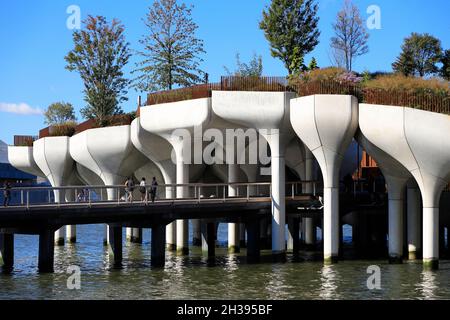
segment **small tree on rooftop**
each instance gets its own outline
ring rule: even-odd
[[[144,46],[144,50],[137,53],[143,59],[136,64],[136,69],[132,72],[139,74],[134,80],[133,86],[139,90],[144,91],[153,91],[163,89],[172,89],[174,85],[183,86],[187,86],[201,82],[205,79],[204,73],[200,68],[200,64],[203,60],[199,56],[206,52],[203,48],[203,41],[195,36],[198,27],[192,18],[192,6],[188,7],[183,3],[179,4],[176,0],[155,0],[146,17],[145,24],[147,27],[147,33],[140,42]]]
[[[335,50],[335,54],[343,58],[345,62],[345,67],[348,71],[352,71],[354,61],[356,57],[366,54],[369,51],[367,43],[369,36],[361,18],[359,10],[350,0],[345,0],[344,6],[340,12],[338,13],[336,23],[333,24],[333,28],[335,32],[335,36],[331,38],[331,47]]]
[[[316,59],[313,57],[310,62],[308,66],[308,70],[312,70],[319,69]]]
[[[129,44],[125,39],[123,26],[119,21],[115,19],[110,23],[102,16],[89,16],[84,23],[84,29],[73,33],[74,48],[68,54],[65,58],[67,62],[66,68],[71,71],[78,71],[84,83],[84,99],[87,104],[81,111],[83,117],[91,119],[96,119],[103,125],[107,124],[106,123],[109,116],[123,113],[119,103],[129,100],[126,96],[129,82],[124,76],[123,69],[128,62],[130,55]]]
[[[290,75],[300,72],[304,65],[304,56],[313,50],[319,42],[320,31],[318,29],[319,16],[317,16],[318,6],[314,0],[272,0],[271,5],[263,11],[263,17],[259,27],[264,31],[266,39],[270,42],[272,56],[280,59],[284,64]]]
[[[236,67],[235,71],[231,72],[226,66],[224,68],[228,75],[232,76],[253,77],[261,77],[263,72],[262,56],[255,53],[250,61],[247,63],[242,62],[240,58],[240,54],[238,52],[236,55]]]
[[[402,46],[402,51],[400,55],[392,65],[395,72],[401,73],[407,76],[412,75],[423,77],[429,75],[437,74],[439,71],[437,64],[442,60],[442,49],[440,40],[426,33],[424,34],[412,33],[410,37],[406,37]]]
[[[45,118],[45,123],[49,125],[59,125],[63,124],[67,122],[72,122],[76,121],[76,119],[73,106],[69,103],[61,102],[57,102],[51,104],[47,109],[44,114]]]

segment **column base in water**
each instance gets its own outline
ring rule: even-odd
[[[54,241],[56,246],[64,246],[65,242],[65,227],[61,227],[60,229],[55,232]]]
[[[403,262],[403,258],[400,256],[396,256],[392,255],[390,256],[389,256],[388,260],[389,264],[402,264]]]
[[[439,208],[428,208],[424,207],[423,210],[423,265],[424,269],[429,270],[435,270],[439,268]]]
[[[418,251],[409,251],[408,254],[408,260],[416,260],[420,259],[421,255],[422,254]]]
[[[68,243],[76,243],[76,226],[74,225],[68,225],[70,226],[66,226],[66,238]]]
[[[151,245],[151,263],[152,267],[160,267],[158,268],[164,267],[165,263],[165,251],[166,229],[166,225],[161,225],[152,228]]]
[[[143,240],[143,232],[142,228],[132,228],[132,232],[131,241],[133,243],[142,244]]]
[[[339,189],[335,187],[325,187],[324,190],[324,211],[323,234],[324,256],[324,265],[333,264],[338,262],[339,256]]]
[[[339,259],[338,255],[334,255],[330,256],[324,256],[324,263],[325,265],[329,265],[338,263]]]
[[[439,260],[437,259],[423,259],[423,265],[424,269],[429,270],[435,270],[439,269]]]
[[[3,263],[2,270],[8,272],[13,270],[14,260],[14,234],[6,234],[0,233],[0,262],[2,261]]]
[[[205,222],[201,224],[202,246],[202,253],[206,255],[210,259],[214,258],[215,256],[215,242],[216,228],[215,223],[207,222]]]
[[[239,242],[240,244],[240,224],[238,223],[228,223],[228,253],[239,253],[240,251]]]
[[[177,220],[176,223],[176,228],[177,236],[176,243],[177,241],[176,247],[176,251],[177,255],[188,255],[189,253],[188,241],[189,231],[189,227],[188,220]]]

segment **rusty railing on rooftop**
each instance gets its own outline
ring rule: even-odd
[[[152,93],[147,96],[147,105],[151,105],[182,101],[187,100],[211,97],[212,90],[229,91],[244,91],[295,92],[300,96],[305,96],[317,94],[339,94],[352,95],[358,98],[359,103],[365,103],[409,107],[428,111],[441,113],[450,115],[450,95],[444,92],[440,93],[429,90],[412,91],[395,89],[389,90],[374,88],[368,88],[361,84],[357,84],[333,80],[318,80],[290,83],[286,77],[255,77],[223,76],[219,83],[202,84],[189,87]]]
[[[18,135],[14,135],[14,146],[26,146],[30,147],[33,146],[33,142],[39,138],[38,136],[32,136]]]

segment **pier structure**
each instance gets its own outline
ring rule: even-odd
[[[106,233],[116,260],[121,262],[121,227],[127,227],[130,238],[139,239],[143,228],[155,228],[155,261],[161,258],[162,247],[176,250],[180,254],[189,254],[189,240],[188,219],[192,221],[194,246],[200,244],[209,257],[214,257],[217,223],[229,223],[228,246],[231,252],[238,252],[242,244],[246,246],[248,259],[258,261],[260,247],[271,237],[269,245],[274,261],[285,261],[287,251],[297,253],[301,242],[316,249],[316,227],[322,227],[323,260],[327,263],[337,262],[342,248],[342,226],[344,222],[355,226],[353,239],[375,239],[382,247],[388,234],[387,256],[391,262],[401,262],[405,257],[416,258],[422,255],[425,267],[438,268],[439,246],[444,249],[442,230],[448,225],[448,204],[442,203],[441,196],[450,179],[450,143],[443,138],[450,130],[449,115],[405,107],[358,103],[353,95],[321,94],[299,97],[292,91],[238,91],[213,89],[191,99],[181,98],[174,101],[153,101],[150,96],[146,106],[140,106],[137,118],[129,125],[80,130],[72,137],[44,137],[34,142],[33,147],[10,147],[8,151],[11,164],[24,171],[46,177],[54,188],[49,189],[54,195],[55,205],[46,204],[47,211],[58,210],[54,219],[48,216],[33,228],[15,225],[11,210],[32,211],[29,203],[23,202],[17,206],[0,210],[0,230],[3,261],[10,265],[11,242],[15,233],[38,233],[42,239],[42,269],[49,269],[52,249],[48,241],[60,241],[62,233],[52,234],[64,226],[89,223],[104,223],[111,228]],[[252,143],[268,142],[271,162],[252,164],[204,164],[203,153],[211,141],[203,135],[205,130],[215,128],[224,135],[227,129],[257,130],[257,139],[246,139],[241,148],[247,150]],[[356,187],[346,186],[346,193],[339,191],[343,176],[352,173],[359,158],[359,147],[356,140],[377,162],[387,184],[387,202],[377,201],[369,205],[359,202]],[[162,178],[156,206],[151,210],[148,203],[129,203],[130,208],[121,207],[125,179],[144,172]],[[96,210],[105,205],[106,210],[123,212],[119,220],[106,216],[89,217],[94,211],[83,208],[85,216],[77,221],[61,217],[72,211],[73,197],[80,188],[89,189],[89,204],[98,203]],[[199,183],[209,169],[225,183],[215,185]],[[157,223],[148,221],[156,208],[165,216]],[[227,161],[237,149],[230,150],[222,143],[216,151],[221,148]],[[316,184],[315,162],[319,165],[322,185]],[[302,181],[288,184],[286,176],[293,173]],[[133,218],[138,210],[142,216],[137,221]],[[445,208],[439,220],[439,206]],[[211,189],[217,190],[205,197]],[[243,184],[245,192],[240,191]]]

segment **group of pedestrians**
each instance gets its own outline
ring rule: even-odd
[[[150,187],[149,189],[147,186],[146,179],[147,178],[143,177],[140,182],[139,187],[139,191],[141,195],[141,201],[143,202],[147,202],[148,200],[148,194],[150,194],[152,203],[154,203],[156,197],[158,184],[155,177],[153,177]],[[132,203],[133,201],[133,194],[134,188],[135,188],[133,179],[130,177],[128,177],[125,183],[125,190],[126,194],[125,197],[125,201]]]

